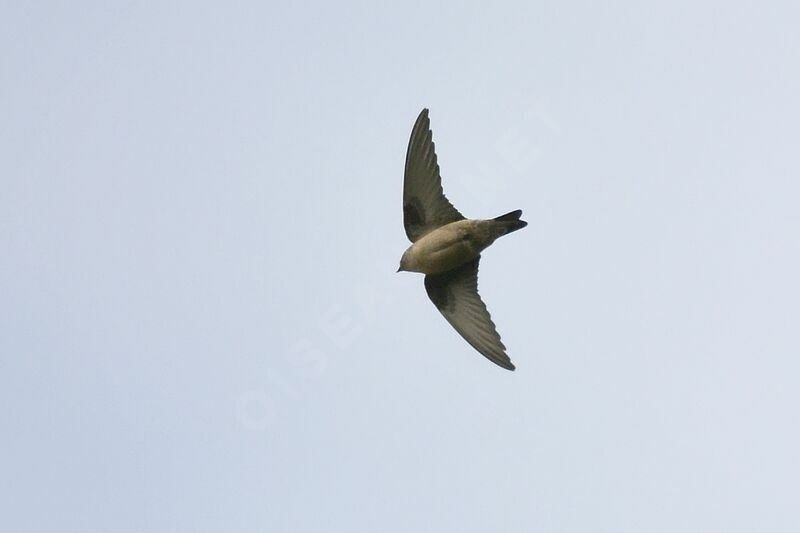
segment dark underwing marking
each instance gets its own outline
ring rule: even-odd
[[[424,223],[422,212],[420,208],[420,201],[416,198],[414,198],[404,204],[403,208],[404,216],[404,220],[407,225],[417,226]]]
[[[455,298],[453,297],[451,285],[456,279],[468,276],[476,267],[476,263],[480,260],[480,255],[474,259],[460,266],[448,271],[438,274],[426,275],[424,282],[426,290],[431,300],[438,309],[446,309],[453,312],[456,304]]]
[[[425,286],[430,298],[436,307],[440,309],[448,308],[448,301],[451,299],[447,285],[449,278],[448,273],[436,275],[429,275],[425,277]]]

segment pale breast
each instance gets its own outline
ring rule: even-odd
[[[475,258],[482,249],[476,241],[471,221],[465,220],[443,226],[426,235],[412,246],[415,270],[428,274],[440,273],[457,267]]]

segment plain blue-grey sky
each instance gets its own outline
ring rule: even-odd
[[[0,10],[0,527],[8,532],[486,532],[795,532],[800,525],[800,332],[800,158],[800,10],[795,2],[674,2],[663,4],[632,2],[359,3],[197,2],[7,2]],[[419,275],[395,272],[405,241],[401,207],[403,161],[411,125],[422,107],[429,107],[446,194],[466,216],[486,219],[520,207],[531,225],[489,248],[481,264],[480,290],[518,369],[512,374],[493,365],[465,344],[428,301]]]

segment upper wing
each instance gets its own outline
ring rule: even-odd
[[[509,370],[514,370],[515,367],[508,356],[484,303],[479,296],[477,288],[477,278],[480,255],[472,261],[445,273],[425,276],[425,288],[431,300],[448,321],[465,340],[483,355],[496,364]]]
[[[443,194],[437,159],[428,116],[428,109],[423,109],[416,121],[411,134],[407,151],[405,167],[403,199],[404,226],[408,238],[413,242],[432,230],[452,222],[464,219]]]

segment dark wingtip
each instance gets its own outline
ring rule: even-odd
[[[412,132],[407,155],[407,160],[411,149],[411,145],[414,141],[415,136],[424,135],[427,131],[430,136],[429,130],[429,126],[428,109],[424,107],[419,114],[415,122]]]
[[[504,369],[511,371],[515,371],[516,368],[514,364],[510,359],[504,360],[496,358],[490,358],[490,361],[494,363],[498,366]]]

